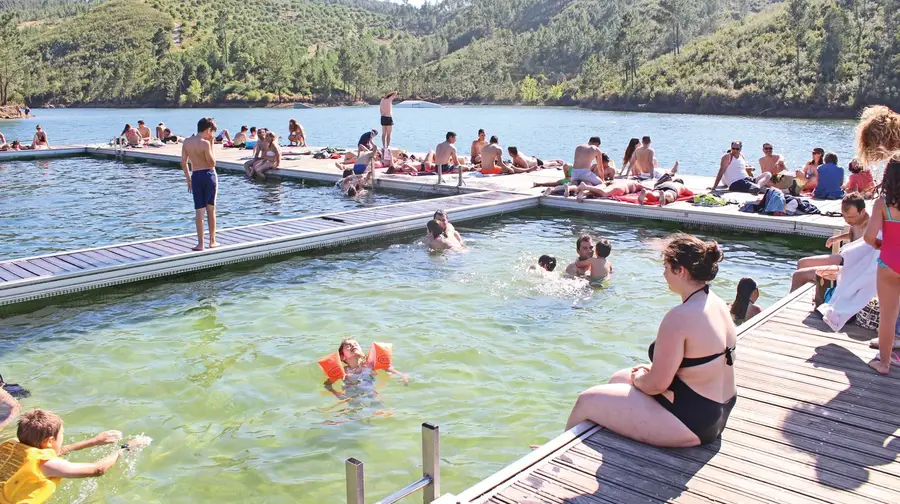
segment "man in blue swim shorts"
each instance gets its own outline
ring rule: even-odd
[[[203,229],[204,212],[207,216],[209,231],[209,249],[219,246],[215,239],[215,203],[217,191],[217,176],[215,170],[215,158],[213,148],[215,141],[214,135],[217,129],[213,118],[202,118],[198,123],[196,134],[184,140],[182,151],[181,165],[186,176],[188,189],[193,195],[198,245],[191,250],[200,251],[204,250]]]
[[[353,169],[354,174],[358,175],[362,175],[366,170],[373,159],[376,160],[380,159],[380,153],[376,150],[371,151],[363,152],[357,159],[354,164]],[[374,163],[373,168],[374,170]]]

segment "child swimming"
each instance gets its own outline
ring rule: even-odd
[[[378,366],[374,355],[366,355],[357,341],[353,339],[344,339],[339,346],[337,354],[344,365],[343,392],[336,391],[333,387],[334,381],[330,378],[325,381],[324,388],[339,398],[344,398],[350,392],[356,392],[350,395],[356,395],[364,385],[372,386]],[[390,374],[398,376],[404,384],[408,384],[408,376],[397,371],[389,362],[385,370]]]

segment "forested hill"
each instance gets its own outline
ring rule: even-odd
[[[0,100],[42,105],[177,105],[264,104],[295,101],[336,103],[372,99],[393,88],[404,97],[450,102],[546,103],[643,110],[816,115],[849,115],[868,102],[900,106],[900,11],[896,0],[445,0],[418,7],[374,0],[0,0]]]

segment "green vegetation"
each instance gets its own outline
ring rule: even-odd
[[[900,74],[893,70],[900,61],[900,11],[895,0],[447,0],[418,7],[373,0],[0,0],[0,99],[38,104],[183,105],[370,100],[393,88],[404,97],[449,101],[482,101],[569,104],[632,109],[719,112],[784,113],[849,113],[870,102],[900,105]]]

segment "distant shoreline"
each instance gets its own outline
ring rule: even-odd
[[[854,120],[859,117],[860,110],[849,108],[836,109],[799,107],[776,105],[765,108],[757,107],[701,107],[688,103],[669,105],[646,103],[634,103],[626,101],[613,102],[562,100],[557,102],[527,103],[512,101],[482,100],[433,100],[426,100],[444,106],[509,106],[563,108],[617,112],[735,116],[770,118]],[[210,109],[227,108],[243,109],[260,108],[307,110],[303,107],[294,109],[294,104],[299,103],[313,108],[364,106],[379,105],[376,100],[369,101],[323,100],[323,101],[271,103],[223,102],[200,104],[193,106],[174,106],[170,104],[144,103],[92,103],[65,105],[32,107],[32,111],[47,109],[70,109],[118,108],[123,109],[152,108]]]

